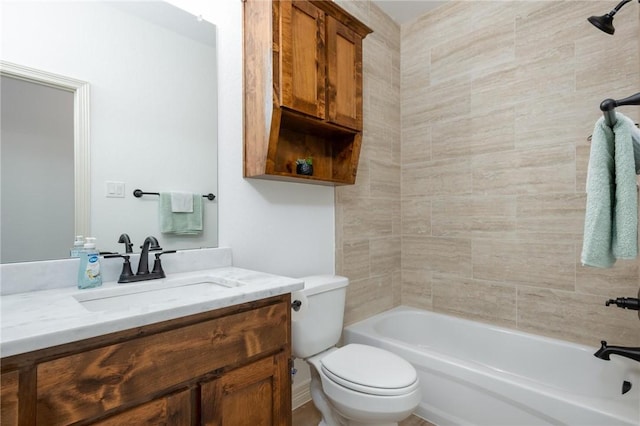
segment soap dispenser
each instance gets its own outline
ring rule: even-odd
[[[102,285],[102,279],[100,265],[99,253],[96,249],[95,238],[91,237],[87,237],[80,256],[80,263],[78,275],[78,289],[94,288]]]
[[[83,250],[85,241],[84,242],[84,237],[81,235],[79,235],[75,237],[75,242],[74,240],[73,246],[70,251],[70,257],[80,257],[81,254]]]

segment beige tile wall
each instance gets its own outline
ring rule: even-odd
[[[400,27],[379,9],[368,1],[338,0],[340,5],[371,27],[374,32],[366,37],[363,45],[364,113],[364,135],[356,185],[336,188],[336,272],[350,278],[345,315],[346,324],[362,319],[400,304],[401,284],[401,224],[400,220],[401,202],[400,173],[401,168],[400,87]]]
[[[640,323],[635,312],[603,306],[607,297],[635,296],[640,285],[640,261],[620,262],[611,270],[587,269],[579,264],[585,199],[584,191],[589,150],[588,138],[599,115],[598,104],[606,97],[621,98],[640,91],[640,9],[631,3],[615,16],[616,35],[611,37],[595,29],[585,19],[591,15],[602,15],[614,6],[608,1],[543,1],[483,2],[455,1],[400,27],[368,1],[337,1],[374,29],[364,43],[365,126],[364,141],[356,186],[336,188],[336,272],[350,277],[345,322],[351,323],[401,303],[592,345],[604,338],[613,344],[640,345]],[[640,121],[640,107],[625,107],[619,111]]]

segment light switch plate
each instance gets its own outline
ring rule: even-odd
[[[105,196],[111,198],[125,198],[125,182],[109,181],[105,181]]]

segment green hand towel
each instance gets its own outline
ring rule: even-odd
[[[581,259],[583,265],[605,268],[611,267],[617,259],[635,259],[638,254],[637,234],[638,230],[638,195],[635,174],[635,164],[631,133],[633,122],[620,113],[616,113],[617,121],[613,130],[604,123],[604,117],[600,118],[594,127],[587,177],[587,198],[583,247]]]
[[[202,196],[198,194],[193,194],[193,212],[189,213],[185,212],[179,212],[173,213],[171,203],[171,193],[160,193],[159,211],[160,231],[163,233],[168,233],[180,235],[196,235],[201,233],[203,229]]]

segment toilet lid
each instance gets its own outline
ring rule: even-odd
[[[323,370],[328,377],[343,386],[356,391],[378,395],[398,395],[406,393],[417,387],[417,373],[413,366],[400,357],[390,352],[374,347],[357,344],[349,344],[329,354],[321,360]]]

